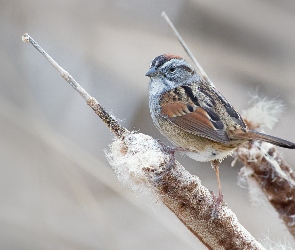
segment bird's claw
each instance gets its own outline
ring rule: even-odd
[[[214,206],[213,208],[212,213],[214,217],[218,217],[218,211],[221,206],[223,202],[223,195],[220,191],[218,197],[217,198],[213,191],[210,191],[211,194],[213,199],[213,206]]]

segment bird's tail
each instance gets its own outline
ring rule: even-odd
[[[289,141],[279,138],[269,135],[254,131],[250,130],[247,133],[247,137],[252,139],[261,140],[267,142],[268,142],[277,146],[283,147],[286,148],[295,149],[295,143],[293,143]]]

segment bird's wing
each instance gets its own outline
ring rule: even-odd
[[[242,129],[247,129],[247,127],[242,117],[218,90],[206,83],[201,83],[198,87],[198,91],[200,91],[206,96],[213,102],[213,105],[216,105],[216,103],[220,103],[225,109],[227,114],[228,114],[231,119],[230,123],[233,125],[235,124],[236,126],[241,128]]]
[[[225,130],[225,126],[219,116],[212,108],[205,106],[201,107],[197,101],[198,100],[192,100],[187,94],[187,98],[181,98],[175,99],[173,92],[167,92],[162,98],[160,103],[161,109],[161,113],[165,118],[169,120],[176,125],[187,132],[219,142],[224,143],[230,142]],[[182,91],[185,96],[187,90],[183,89],[177,91]],[[177,93],[178,98],[180,93]]]

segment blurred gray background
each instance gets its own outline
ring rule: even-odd
[[[295,141],[294,127],[295,115],[294,85],[295,71],[295,3],[290,1],[255,0],[201,0],[191,1],[125,0],[75,1],[63,0],[41,1],[2,1],[0,3],[0,140],[0,249],[115,249],[121,250],[142,249],[205,249],[199,242],[175,217],[170,211],[160,204],[155,204],[148,198],[138,197],[127,188],[120,185],[106,159],[103,151],[112,141],[112,134],[81,98],[59,75],[33,47],[20,41],[22,34],[27,32],[94,97],[109,111],[113,113],[130,130],[137,130],[167,142],[153,126],[149,113],[146,71],[152,58],[164,53],[172,53],[188,58],[161,16],[163,9],[168,14],[215,85],[239,111],[247,108],[251,93],[259,93],[263,96],[283,100],[286,106],[285,112],[271,134]],[[294,245],[289,234],[278,217],[268,205],[251,206],[248,191],[236,185],[240,165],[230,168],[231,157],[221,164],[221,179],[225,200],[243,225],[259,240],[269,237],[274,241]],[[217,185],[214,172],[208,163],[201,164],[177,154],[177,158],[190,172],[199,176],[205,186],[217,192]],[[295,161],[294,151],[279,149],[290,164]]]

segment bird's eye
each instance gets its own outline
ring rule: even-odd
[[[169,70],[171,73],[175,72],[176,68],[176,67],[173,66],[169,68]]]

